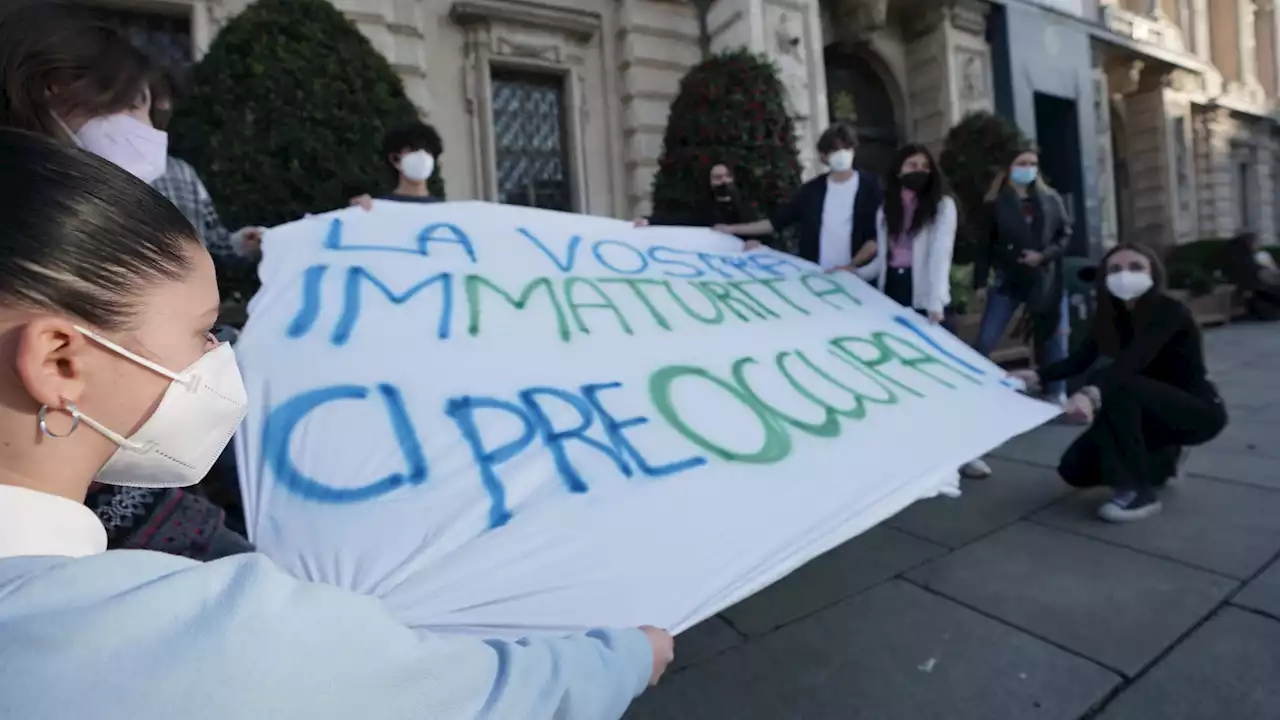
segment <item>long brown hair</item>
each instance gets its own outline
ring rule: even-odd
[[[0,12],[0,125],[36,132],[50,137],[64,138],[65,132],[54,116],[101,116],[125,111],[134,105],[146,90],[151,63],[119,30],[94,20],[81,9],[61,3],[38,0],[6,0],[15,4]]]
[[[1094,289],[1097,305],[1092,328],[1094,338],[1102,355],[1114,357],[1120,350],[1122,345],[1120,323],[1121,313],[1128,313],[1132,324],[1136,326],[1144,322],[1153,303],[1166,292],[1167,277],[1165,268],[1158,255],[1147,246],[1135,243],[1122,243],[1110,249],[1099,262],[1094,281]],[[1153,283],[1152,290],[1140,297],[1132,310],[1126,309],[1123,302],[1111,295],[1106,283],[1108,263],[1115,254],[1126,250],[1137,253],[1145,258],[1150,266]]]
[[[887,230],[890,237],[896,237],[905,232],[912,233],[933,223],[936,218],[941,200],[951,195],[946,180],[929,148],[920,144],[906,144],[896,154],[895,164],[888,174],[885,183],[883,206]],[[905,216],[901,194],[902,186],[899,171],[906,160],[916,155],[924,156],[929,166],[929,183],[917,193],[918,201],[911,227],[904,229]]]

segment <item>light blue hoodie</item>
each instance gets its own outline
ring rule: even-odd
[[[598,631],[584,635],[512,643],[416,632],[399,625],[376,600],[329,586],[296,581],[261,555],[242,555],[203,564],[149,551],[122,550],[83,557],[0,557],[0,718],[7,720],[170,720],[442,720],[484,718],[503,720],[611,720],[621,717],[631,700],[644,690],[652,670],[652,652],[646,636],[638,630]]]

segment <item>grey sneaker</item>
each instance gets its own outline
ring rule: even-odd
[[[1099,508],[1098,513],[1099,517],[1107,522],[1118,523],[1125,523],[1143,520],[1160,513],[1162,509],[1162,503],[1153,491],[1149,489],[1142,490],[1117,490],[1114,497]]]
[[[988,479],[992,474],[992,470],[988,464],[981,459],[976,459],[966,463],[960,467],[960,472],[961,476],[967,479],[973,480]]]

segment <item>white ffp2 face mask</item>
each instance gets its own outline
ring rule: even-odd
[[[833,152],[828,157],[828,165],[833,171],[840,172],[845,172],[851,170],[853,166],[855,155],[854,151],[850,149],[845,149]]]
[[[127,114],[117,114],[90,119],[75,134],[75,138],[81,147],[117,165],[149,184],[161,177],[165,172],[167,164],[167,133],[156,129]]]
[[[1108,290],[1112,295],[1125,302],[1136,299],[1152,289],[1154,282],[1152,276],[1148,273],[1125,270],[1109,274],[1106,279],[1106,285]]]
[[[172,380],[155,411],[132,436],[125,438],[81,412],[77,413],[78,418],[116,444],[118,448],[94,479],[104,484],[150,488],[187,487],[201,481],[227,445],[247,413],[247,395],[231,345],[223,343],[206,353],[182,373],[174,373],[86,329],[76,327],[83,335],[114,352]]]
[[[416,182],[420,182],[430,178],[434,170],[434,157],[426,151],[416,151],[404,155],[400,161],[400,171],[407,178]]]

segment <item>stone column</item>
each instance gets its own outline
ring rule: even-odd
[[[1237,0],[1239,16],[1239,34],[1238,38],[1240,58],[1240,81],[1246,85],[1256,82],[1258,75],[1258,51],[1255,15],[1257,8],[1253,0]]]
[[[1192,27],[1183,29],[1189,38],[1193,38],[1192,46],[1196,55],[1203,61],[1212,62],[1211,40],[1210,9],[1209,0],[1188,0],[1192,9]]]
[[[1274,241],[1278,229],[1276,225],[1276,193],[1280,191],[1280,177],[1277,177],[1275,164],[1276,140],[1264,123],[1260,123],[1261,128],[1255,134],[1255,157],[1258,187],[1258,206],[1254,229],[1265,242]]]
[[[1195,118],[1195,134],[1197,193],[1199,204],[1199,236],[1204,237],[1223,237],[1231,235],[1236,229],[1234,180],[1232,147],[1233,121],[1228,110],[1221,108],[1213,108],[1197,112]]]
[[[1256,24],[1258,43],[1258,71],[1259,79],[1266,93],[1273,98],[1280,94],[1280,60],[1277,56],[1277,43],[1280,38],[1277,34],[1277,21],[1275,9],[1275,0],[1258,0]]]

